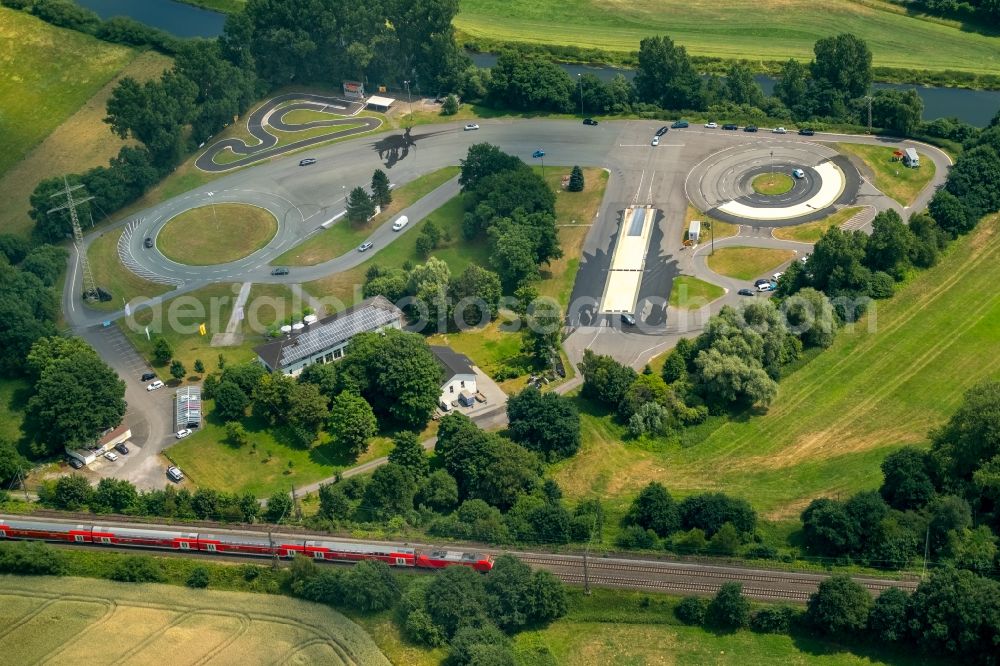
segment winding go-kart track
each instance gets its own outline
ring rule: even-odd
[[[549,165],[603,166],[610,174],[604,200],[586,238],[567,319],[568,337],[564,345],[572,361],[588,347],[636,365],[699,330],[707,319],[725,304],[739,301],[734,291],[745,284],[712,273],[704,263],[705,243],[693,249],[683,249],[684,215],[689,201],[714,217],[741,224],[739,236],[715,243],[794,249],[801,257],[811,245],[772,238],[771,227],[809,222],[847,204],[866,205],[870,211],[893,208],[903,214],[923,208],[947,174],[951,162],[943,152],[922,143],[918,149],[937,166],[934,178],[906,210],[874,188],[851,162],[823,142],[840,141],[885,145],[916,144],[888,138],[821,134],[806,138],[763,131],[754,134],[696,127],[670,130],[654,148],[649,141],[662,121],[607,121],[594,128],[572,120],[501,120],[481,120],[479,131],[463,131],[462,123],[439,124],[347,140],[305,151],[301,145],[329,140],[328,135],[265,150],[270,157],[294,151],[294,155],[242,169],[141,212],[127,220],[118,255],[131,270],[149,280],[177,286],[174,291],[146,302],[150,305],[214,282],[304,283],[355,267],[376,254],[460,191],[455,178],[401,212],[412,222],[400,232],[391,231],[391,219],[370,234],[375,248],[365,253],[353,251],[315,266],[291,268],[289,276],[271,276],[272,260],[312,235],[342,221],[346,193],[356,186],[367,186],[374,168],[383,168],[397,187],[435,169],[458,164],[473,143],[490,142],[532,164],[532,153],[541,148]],[[214,266],[183,266],[142,245],[145,237],[154,237],[173,216],[192,208],[220,202],[241,202],[265,208],[278,219],[278,231],[269,244],[244,259]],[[727,288],[725,296],[697,310],[674,310],[665,306],[674,276],[690,274]],[[81,282],[77,262],[73,260],[63,299],[66,318],[77,330],[124,315],[97,313],[78,304]],[[266,103],[253,113],[249,125],[260,129],[261,141],[286,108],[330,104],[330,99],[286,94]],[[748,185],[754,175],[773,168],[777,170],[803,169],[805,174],[786,195],[763,198]],[[626,207],[649,207],[651,229],[641,230],[641,242],[616,255],[620,223]],[[601,306],[610,302],[606,290],[613,277],[631,291],[616,296],[613,311]],[[233,143],[229,140],[208,147],[198,164]],[[618,312],[634,313],[638,325],[623,327]],[[315,164],[298,166],[302,158],[315,158]],[[634,272],[633,276],[611,274],[620,270]],[[246,159],[262,159],[259,150]]]

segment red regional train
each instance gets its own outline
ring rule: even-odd
[[[385,544],[369,544],[299,539],[283,535],[275,537],[273,542],[265,535],[214,534],[135,528],[117,525],[74,525],[55,522],[12,520],[0,516],[0,539],[33,540],[67,543],[77,543],[178,551],[193,551],[224,554],[234,556],[291,558],[304,555],[315,560],[348,563],[366,560],[379,560],[391,566],[437,569],[455,565],[467,566],[484,574],[493,568],[493,557],[486,554],[439,550],[427,552]]]

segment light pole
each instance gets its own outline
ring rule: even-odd
[[[410,127],[412,127],[412,97],[410,91],[410,80],[404,80],[404,85],[406,89],[408,96],[408,116],[410,124]]]
[[[208,192],[207,195],[211,201],[211,207],[213,214],[213,220],[216,227],[216,231],[218,231],[218,224],[215,207],[214,206],[214,192]]]
[[[577,73],[580,93],[580,98],[581,116],[584,116],[583,95],[582,82],[582,78],[581,73]]]

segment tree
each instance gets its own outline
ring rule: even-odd
[[[171,376],[180,381],[187,373],[186,368],[180,360],[175,359],[171,363],[170,368],[170,372]]]
[[[754,532],[756,525],[756,514],[746,500],[729,497],[721,493],[705,493],[686,497],[678,506],[681,527],[687,530],[698,528],[703,530],[706,536],[710,538],[728,522],[739,532],[748,535]]]
[[[808,78],[809,74],[806,66],[794,59],[788,59],[783,65],[774,89],[774,95],[783,102],[788,109],[792,111],[794,117],[803,117],[808,115]]]
[[[676,46],[670,38],[665,36],[658,36],[641,39],[634,85],[640,100],[655,104],[665,109],[702,109],[705,101],[702,92],[702,82],[683,46]]]
[[[441,115],[446,116],[455,115],[459,109],[459,103],[457,97],[453,94],[448,94],[442,104]]]
[[[760,107],[764,99],[762,90],[754,78],[753,73],[747,65],[734,62],[727,72],[725,85],[727,98],[733,103],[755,107]]]
[[[394,446],[388,455],[388,461],[410,472],[415,480],[420,480],[428,474],[429,462],[425,451],[418,438],[417,434],[409,431],[402,431],[393,437]]]
[[[395,576],[388,565],[382,561],[361,561],[345,572],[339,603],[348,608],[355,608],[367,612],[378,612],[392,608],[400,596],[401,592]]]
[[[866,627],[870,610],[872,606],[872,598],[868,591],[849,577],[841,574],[832,576],[821,582],[817,591],[810,596],[805,616],[806,621],[821,634],[850,636],[861,631]]]
[[[107,117],[103,120],[110,125],[113,132],[123,139],[131,136],[143,143],[149,151],[155,164],[161,167],[169,167],[176,163],[182,153],[182,135],[185,124],[189,121],[197,94],[197,86],[186,77],[173,70],[164,73],[159,80],[148,81],[141,84],[130,77],[123,78],[114,89],[107,103]]]
[[[873,271],[885,271],[897,279],[901,279],[909,263],[909,259],[916,241],[912,233],[895,210],[890,209],[878,213],[872,223],[873,230],[866,247],[865,264]]]
[[[320,388],[314,384],[301,382],[296,382],[291,388],[289,395],[289,406],[287,414],[287,421],[303,438],[306,443],[312,443],[318,436],[321,429],[328,419],[329,415],[327,397],[321,393]]]
[[[86,478],[78,474],[71,474],[57,478],[53,492],[52,499],[53,503],[57,508],[70,511],[79,509],[88,505],[92,496],[92,488]]]
[[[216,388],[214,392],[215,407],[216,413],[223,421],[237,421],[245,417],[249,399],[242,389],[234,381],[222,381]]]
[[[735,582],[727,582],[722,584],[715,596],[708,605],[705,615],[705,621],[708,626],[719,630],[732,631],[748,627],[750,619],[750,612],[749,603],[742,595],[742,584]]]
[[[929,579],[920,583],[909,601],[909,635],[928,651],[941,654],[962,656],[985,663],[996,654],[995,636],[1000,635],[1000,623],[995,612],[1000,605],[1000,584],[967,571],[943,567],[932,571]]]
[[[509,638],[505,635],[495,626],[491,624],[486,624],[481,626],[470,625],[459,628],[450,644],[450,650],[447,661],[450,666],[515,666],[516,662]]]
[[[53,286],[59,278],[66,266],[66,261],[68,254],[66,250],[60,247],[49,245],[43,245],[32,249],[19,265],[20,270],[33,274],[41,280],[43,284],[49,287]]]
[[[910,136],[917,130],[921,123],[924,107],[923,100],[915,89],[903,90],[882,89],[872,92],[872,122],[877,127],[881,127],[891,130],[901,136]]]
[[[966,233],[975,226],[977,218],[970,216],[961,200],[948,190],[942,188],[937,191],[928,204],[928,210],[940,228],[954,236]]]
[[[228,441],[241,448],[247,445],[250,440],[249,435],[244,425],[238,421],[226,421],[225,426]]]
[[[931,433],[932,445],[932,456],[955,480],[970,481],[975,470],[986,461],[1000,454],[1000,382],[987,381],[978,384],[966,391],[962,404],[945,425]]]
[[[731,522],[725,522],[711,538],[709,542],[709,547],[712,552],[729,556],[734,555],[742,542],[740,534]]]
[[[109,513],[124,514],[133,512],[138,507],[139,495],[134,485],[126,479],[102,478],[93,492],[88,503],[93,511],[100,513]]]
[[[387,405],[387,412],[404,427],[421,431],[437,406],[440,393],[442,370],[430,351],[427,342],[417,334],[401,332],[393,329],[380,336],[382,341],[371,372],[375,377],[372,404]]]
[[[838,325],[837,316],[829,299],[824,293],[807,286],[785,299],[782,308],[788,321],[789,331],[799,337],[805,346],[825,348],[830,346],[835,338]]]
[[[313,384],[317,386],[321,394],[325,396],[331,403],[334,398],[342,389],[339,379],[338,364],[330,363],[315,363],[305,367],[298,378],[298,382]]]
[[[169,362],[173,355],[173,349],[167,340],[161,336],[158,336],[155,340],[153,346],[153,355],[154,363],[158,365],[164,365]]]
[[[290,517],[294,507],[292,499],[288,492],[277,491],[268,498],[266,508],[263,516],[265,521],[269,523],[277,524]]]
[[[413,508],[413,499],[416,492],[416,487],[414,479],[407,469],[395,464],[389,464],[378,467],[375,471],[366,487],[363,502],[365,510],[378,520],[386,520],[394,516],[407,515]]]
[[[353,189],[349,194],[347,202],[346,211],[347,220],[352,224],[359,225],[370,219],[375,213],[375,203],[370,195],[360,186]]]
[[[318,512],[320,516],[328,520],[342,520],[347,518],[351,508],[350,503],[340,484],[335,483],[321,485],[318,493],[320,506]]]
[[[937,497],[928,504],[926,510],[928,518],[927,536],[929,540],[929,546],[932,554],[942,553],[949,544],[952,531],[963,531],[972,524],[972,517],[969,505],[963,498],[952,495],[946,495]]]
[[[927,456],[924,452],[913,447],[904,447],[886,457],[881,466],[884,479],[880,491],[883,498],[893,508],[903,511],[922,508],[934,497],[935,489],[929,474]]]
[[[578,166],[574,166],[572,169],[568,185],[567,190],[571,192],[579,192],[583,191],[585,184],[584,175],[582,169]]]
[[[674,614],[683,624],[691,626],[699,626],[704,622],[708,604],[706,600],[699,597],[686,597],[674,607]]]
[[[851,99],[863,96],[868,93],[872,80],[872,54],[866,43],[861,39],[850,33],[843,33],[838,35],[818,40],[814,46],[815,57],[810,66],[812,77],[845,99]]]
[[[486,605],[487,599],[483,580],[479,574],[467,567],[447,567],[427,586],[425,598],[425,609],[430,618],[446,637],[451,638],[463,624],[475,625],[486,621]]]
[[[242,383],[237,382],[244,391],[251,397],[253,415],[265,420],[273,426],[287,421],[287,416],[291,406],[291,397],[295,382],[294,378],[279,372],[269,374],[263,372],[258,374],[248,374]],[[227,381],[230,375],[236,372],[223,371],[222,380]],[[250,384],[250,389],[245,388],[246,384]]]
[[[15,445],[11,442],[5,439],[0,439],[0,488],[7,489],[16,487],[13,482],[20,480],[24,474],[26,474],[29,468],[28,462],[18,451]]]
[[[371,182],[372,197],[375,204],[382,207],[383,209],[391,203],[392,197],[389,180],[385,172],[380,169],[376,169],[373,174]]]
[[[496,62],[491,69],[488,87],[490,97],[496,104],[511,108],[526,110],[549,110],[559,112],[570,112],[574,106],[573,102],[574,82],[564,70],[556,64],[519,49],[505,49],[500,52]]]
[[[199,589],[207,588],[209,586],[210,578],[210,573],[205,567],[197,566],[192,569],[185,583],[188,587]]]
[[[55,360],[43,369],[35,388],[35,394],[29,399],[26,411],[27,431],[34,433],[36,453],[53,456],[67,446],[75,447],[94,443],[103,432],[121,424],[126,410],[124,381],[95,354],[81,354]]]
[[[0,233],[0,255],[3,255],[12,266],[20,263],[28,254],[30,247],[27,240],[17,235],[10,233]]]
[[[665,537],[677,530],[680,524],[677,505],[670,494],[664,486],[657,482],[650,482],[633,501],[623,521],[624,525],[636,525],[645,529],[649,529],[661,537]]]
[[[195,373],[198,373],[200,375],[205,372],[205,368],[204,364],[200,359],[196,359],[193,366]]]
[[[507,408],[509,423],[509,433],[512,439],[530,450],[536,451],[550,460],[571,456],[580,448],[580,417],[575,405],[568,399],[554,393],[543,394],[535,388],[530,387],[508,399]]]
[[[857,525],[848,513],[842,503],[826,498],[821,498],[812,501],[802,514],[803,538],[806,549],[819,555],[837,556],[857,550],[858,542]]]
[[[37,339],[32,345],[25,361],[25,369],[30,379],[37,382],[44,369],[56,361],[78,355],[86,355],[95,356],[96,352],[86,341],[78,337],[49,336]]]
[[[608,408],[616,410],[621,403],[628,389],[638,376],[634,370],[617,362],[610,356],[598,355],[588,349],[584,351],[583,359],[579,366],[584,382],[581,394],[586,398],[598,401]]]
[[[449,288],[455,302],[455,324],[469,326],[479,326],[487,323],[497,316],[502,292],[501,280],[498,274],[475,264],[470,264],[461,275],[453,279]]]
[[[343,391],[334,399],[329,412],[329,419],[327,423],[327,429],[339,446],[344,447],[351,455],[358,456],[367,450],[369,440],[376,434],[378,426],[375,416],[369,403],[359,395],[348,391]]]
[[[480,143],[471,145],[465,159],[460,160],[461,171],[459,180],[463,193],[475,190],[484,178],[508,170],[526,169],[526,165],[518,157],[504,153],[499,147],[488,143]]]

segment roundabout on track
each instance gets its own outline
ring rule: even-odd
[[[228,263],[248,256],[263,248],[272,241],[278,230],[277,218],[265,208],[239,203],[214,204],[193,208],[178,214],[168,220],[158,232],[155,239],[155,248],[168,259],[177,263],[192,266],[203,266]]]

